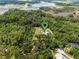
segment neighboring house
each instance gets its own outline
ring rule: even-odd
[[[55,55],[56,59],[68,59],[62,54],[64,53],[63,49],[57,48],[56,50],[56,54]]]
[[[79,44],[77,43],[71,43],[71,47],[73,47],[74,48],[79,46]]]

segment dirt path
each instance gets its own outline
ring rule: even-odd
[[[33,42],[32,46],[33,45],[32,51],[34,51],[36,47],[34,44],[34,40],[35,41],[39,40],[36,38],[36,35],[43,34],[43,29],[39,27],[35,27],[35,33],[32,40]]]

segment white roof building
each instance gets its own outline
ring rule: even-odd
[[[56,7],[55,3],[51,3],[42,1],[39,3],[32,4],[32,7],[40,8],[41,7]]]

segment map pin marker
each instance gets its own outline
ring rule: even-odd
[[[42,24],[43,29],[46,30],[48,27],[48,23],[44,21]]]

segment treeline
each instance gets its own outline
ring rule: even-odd
[[[41,10],[33,11],[29,11],[13,10],[9,10],[9,11],[5,13],[6,14],[0,16],[0,58],[5,59],[12,59],[10,58],[17,59],[54,59],[54,55],[53,57],[51,50],[55,50],[54,49],[59,47],[63,48],[64,47],[70,42],[79,42],[79,23],[77,23],[72,19],[64,17],[53,17],[52,15],[43,13]],[[44,20],[48,22],[49,26],[48,28],[51,30],[54,35],[52,36],[49,32],[48,36],[42,35],[38,35],[36,36],[38,40],[37,41],[32,40],[33,38],[33,36],[35,32],[35,27],[39,27],[42,28],[41,24]],[[35,50],[34,48],[35,45]]]
[[[61,13],[64,12],[62,13],[66,12],[68,13],[69,12],[70,13],[71,12],[75,13],[72,11],[76,11],[74,10],[77,8],[71,7],[66,6],[62,8],[54,8],[56,7],[52,8],[46,7],[41,7],[40,9],[45,11],[55,13],[55,14],[57,13]]]

